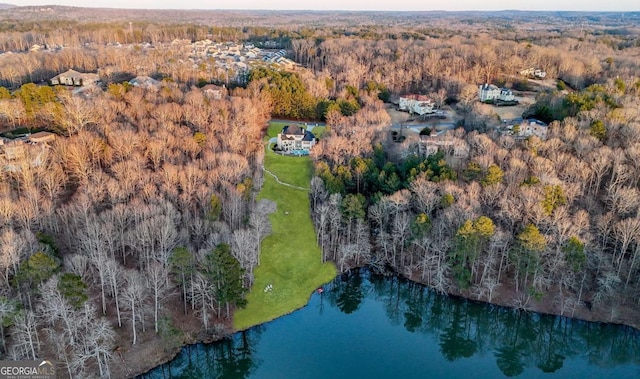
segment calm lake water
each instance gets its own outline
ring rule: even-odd
[[[640,378],[640,333],[627,327],[585,322],[512,310],[440,295],[424,287],[396,277],[381,277],[362,270],[345,274],[326,286],[323,294],[314,294],[305,308],[269,323],[234,335],[229,339],[209,345],[198,344],[185,347],[174,360],[153,370],[141,378],[478,378],[522,377],[527,378]]]

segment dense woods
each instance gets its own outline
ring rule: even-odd
[[[370,260],[379,266],[389,265],[407,276],[420,280],[441,291],[458,293],[491,302],[496,301],[527,310],[537,302],[544,302],[546,310],[568,315],[596,313],[606,320],[632,322],[640,296],[637,238],[638,185],[635,172],[639,125],[637,115],[638,94],[628,79],[622,91],[613,79],[603,79],[602,83],[567,96],[564,105],[586,97],[592,104],[578,107],[573,116],[552,123],[546,141],[534,136],[522,140],[496,132],[487,133],[448,131],[446,139],[469,153],[467,158],[455,157],[452,148],[426,157],[408,154],[397,160],[397,150],[408,150],[408,144],[387,143],[372,150],[351,150],[342,148],[339,130],[322,141],[317,151],[316,174],[312,189],[315,223],[327,258],[336,260],[342,268]],[[368,146],[386,141],[386,136],[370,135]],[[591,96],[596,87],[601,95]],[[612,98],[616,99],[615,107],[609,104]]]
[[[11,331],[9,340],[2,332],[2,355],[14,359],[52,354],[67,366],[69,376],[83,376],[96,371],[107,376],[114,344],[140,342],[140,333],[171,333],[176,311],[194,316],[207,334],[223,333],[232,308],[243,305],[243,292],[251,285],[251,271],[257,263],[260,237],[269,230],[264,205],[257,207],[253,200],[253,186],[260,184],[263,153],[261,134],[269,113],[259,95],[208,101],[198,89],[185,92],[169,84],[156,92],[133,88],[118,95],[106,92],[87,99],[60,95],[52,100],[63,119],[75,117],[64,130],[68,138],[60,138],[48,149],[43,150],[44,164],[34,165],[29,154],[16,164],[20,169],[2,171],[2,308],[3,327]],[[35,103],[33,111],[38,116],[49,103],[43,101]],[[103,316],[114,317],[115,324],[109,323]],[[52,119],[60,129],[66,124]],[[113,330],[127,327],[128,333]],[[22,87],[16,97],[28,88]]]
[[[0,183],[0,357],[14,359],[51,356],[63,364],[69,377],[133,375],[125,370],[112,373],[123,347],[155,341],[168,352],[185,341],[210,340],[229,332],[234,309],[243,306],[259,261],[260,242],[271,231],[268,219],[276,204],[254,198],[262,183],[265,128],[270,117],[326,122],[326,131],[311,152],[315,170],[310,186],[311,212],[325,260],[333,261],[340,270],[367,264],[379,270],[390,269],[441,291],[514,307],[636,325],[640,301],[640,167],[640,89],[637,28],[605,15],[578,32],[571,16],[545,15],[557,28],[533,27],[520,16],[504,15],[477,19],[477,26],[463,18],[433,17],[427,27],[412,19],[407,26],[386,27],[365,16],[353,15],[353,24],[337,26],[321,13],[318,27],[281,23],[274,14],[270,25],[235,27],[236,17],[214,25],[136,20],[133,24],[55,20],[23,10],[0,20],[0,122],[7,138],[46,129],[58,135],[49,145],[27,145],[24,154],[3,159]],[[195,65],[184,44],[171,44],[174,39],[203,40],[249,42],[284,49],[301,65],[286,72],[267,65],[251,68],[247,83],[231,83],[230,95],[215,100],[196,87],[209,83],[228,83],[230,76],[210,59]],[[390,137],[391,119],[383,102],[406,93],[429,94],[439,108],[449,104],[461,117],[454,128],[441,135],[448,147],[425,155],[419,137],[398,141]],[[554,84],[536,87],[535,102],[525,113],[550,124],[546,138],[519,136],[496,129],[501,119],[476,102],[478,83],[494,83],[531,93],[531,84],[516,73],[525,67],[543,67]],[[83,93],[43,82],[68,69],[98,73],[104,85]],[[141,74],[160,79],[157,88],[135,88],[126,81]],[[379,20],[403,20],[404,15],[385,15]],[[48,49],[28,51],[34,44],[49,45]]]

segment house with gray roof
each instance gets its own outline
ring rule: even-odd
[[[130,80],[128,83],[133,86],[143,88],[149,90],[149,89],[153,90],[157,90],[160,86],[160,82],[150,77],[146,76],[139,76]]]
[[[286,125],[277,136],[277,145],[279,149],[285,152],[302,151],[309,152],[312,147],[316,144],[317,140],[313,133],[296,125]]]

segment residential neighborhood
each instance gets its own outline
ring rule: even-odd
[[[267,65],[275,69],[293,71],[299,68],[299,65],[287,57],[287,50],[272,48],[270,44],[264,44],[265,48],[259,48],[252,43],[216,42],[209,39],[198,40],[194,42],[188,39],[175,39],[171,42],[152,44],[148,42],[140,43],[124,44],[119,42],[110,42],[102,46],[87,44],[85,49],[107,49],[139,51],[143,55],[153,55],[160,51],[170,51],[178,57],[171,65],[143,64],[137,66],[137,75],[150,76],[167,69],[174,70],[181,66],[193,70],[212,72],[217,77],[216,81],[228,84],[246,84],[248,73],[253,67]],[[100,83],[100,78],[111,72],[111,67],[100,67],[97,73],[85,73],[70,69],[48,80],[48,84],[87,88]],[[63,45],[51,44],[40,45],[34,44],[25,52],[2,52],[0,55],[25,54],[53,54],[65,51],[73,52],[78,47],[68,47]]]
[[[284,49],[274,51],[261,49],[250,43],[245,44],[232,42],[215,42],[207,39],[194,42],[189,45],[192,49],[189,59],[195,66],[202,65],[209,65],[212,58],[214,62],[214,68],[222,70],[230,73],[229,82],[242,84],[246,82],[246,78],[250,69],[255,66],[259,65],[266,64],[278,69],[289,70],[294,70],[298,64],[286,57],[287,53]],[[181,41],[172,41],[172,45],[179,45]]]

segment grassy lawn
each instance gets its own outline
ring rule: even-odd
[[[284,126],[285,126],[291,123],[277,122],[271,122],[267,130],[267,136],[268,138],[273,137],[277,137],[277,134],[282,130]]]
[[[332,263],[321,264],[321,252],[316,243],[315,231],[310,217],[308,192],[291,188],[278,184],[272,176],[265,174],[265,181],[257,199],[269,199],[277,202],[277,211],[270,216],[272,227],[272,234],[263,241],[261,248],[261,264],[254,271],[254,284],[247,297],[248,303],[247,307],[236,312],[234,318],[235,329],[242,330],[269,321],[298,309],[307,303],[312,291],[333,279],[337,273]],[[277,175],[281,181],[309,189],[311,174],[311,160],[307,157],[294,157],[280,156],[268,150],[265,156],[265,167]],[[268,129],[269,137],[276,136],[285,124],[273,123]],[[266,285],[272,285],[272,290],[265,292]]]
[[[315,138],[319,138],[323,137],[323,135],[326,129],[326,126],[317,126],[313,128],[312,133],[317,137]]]

